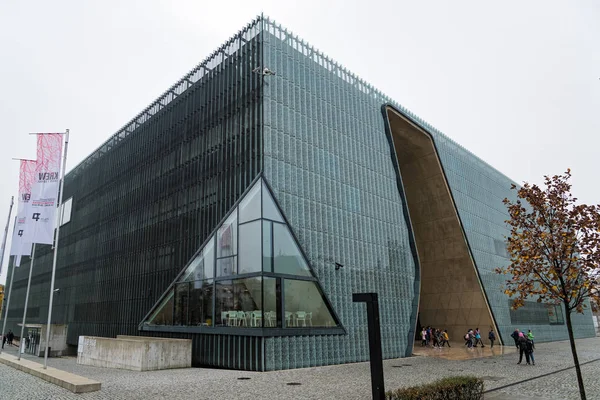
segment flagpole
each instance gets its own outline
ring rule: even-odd
[[[8,233],[10,222],[10,217],[11,215],[14,202],[14,196],[12,196],[9,211],[7,222],[5,229],[4,236],[1,249],[0,262],[0,274],[1,274],[3,266],[4,257],[6,244]]]
[[[46,337],[46,344],[44,358],[44,364],[43,368],[47,370],[47,364],[49,344],[50,337],[51,323],[52,310],[54,293],[54,289],[56,270],[60,224],[62,220],[62,215],[63,211],[62,202],[66,164],[69,136],[69,128],[66,131],[62,170],[61,173],[61,179],[60,183],[58,205],[59,209],[56,226],[56,230],[54,250],[52,271],[50,293],[48,315]]]
[[[18,354],[18,360],[20,360],[22,352],[24,336],[24,331],[26,322],[26,318],[28,303],[29,294],[30,290],[32,274],[34,264],[35,256],[36,245],[34,242],[31,258],[29,275],[24,308],[23,313],[23,317],[21,331],[19,347]]]
[[[13,258],[13,266],[10,283],[8,295],[6,305],[5,317],[4,318],[2,332],[2,340],[4,339],[6,328],[7,319],[9,306],[10,306],[10,301],[11,297],[12,287],[15,271],[15,263]],[[15,228],[17,221],[17,217],[15,217]],[[2,351],[2,347],[0,347],[0,354]],[[10,262],[9,265],[10,267]]]

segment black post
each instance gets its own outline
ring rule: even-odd
[[[353,302],[365,302],[367,306],[367,311],[369,338],[370,362],[371,374],[372,392],[373,400],[385,400],[385,394],[381,345],[380,322],[378,304],[378,298],[377,293],[357,293],[353,295]]]

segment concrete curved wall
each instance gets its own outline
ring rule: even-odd
[[[490,327],[497,331],[493,317],[484,292],[443,170],[432,138],[429,134],[391,107],[387,107],[387,114],[390,132],[401,176],[411,223],[414,234],[421,274],[421,285],[419,305],[419,318],[422,325],[448,330],[451,339],[460,340],[467,330],[478,328],[486,334]]]

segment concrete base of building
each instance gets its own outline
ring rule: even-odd
[[[0,363],[7,365],[64,388],[74,393],[85,393],[101,390],[101,382],[93,380],[51,367],[43,370],[43,365],[23,358],[19,360],[14,356],[3,353],[0,356]]]
[[[77,364],[131,370],[138,371],[148,371],[179,368],[190,368],[192,361],[192,341],[187,339],[158,338],[119,335],[115,338],[111,338],[84,336],[80,336],[77,354]]]

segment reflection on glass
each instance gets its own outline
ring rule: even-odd
[[[263,318],[262,295],[261,277],[221,281],[216,281],[216,326],[239,327],[263,327]]]
[[[332,327],[336,326],[335,322],[324,301],[317,287],[316,282],[285,279],[284,290],[285,297],[284,301],[285,305],[284,321],[286,327]]]
[[[261,221],[253,221],[239,226],[239,273],[241,274],[261,271]]]
[[[277,278],[263,277],[263,293],[265,317],[264,319],[265,327],[282,327],[281,310],[281,298],[280,283],[281,279]]]
[[[552,325],[557,325],[564,324],[564,319],[561,305],[556,305],[548,304],[550,305],[546,305],[547,309],[549,324]]]
[[[234,298],[232,280],[225,280],[223,281],[217,281],[215,287],[215,326],[227,326],[228,320],[228,313],[234,310]]]
[[[189,283],[180,283],[175,285],[175,307],[173,324],[187,326],[188,324],[189,297]]]
[[[263,218],[272,220],[280,222],[284,222],[284,221],[280,213],[265,184],[263,183]]]
[[[241,223],[261,218],[261,184],[259,180],[252,188],[240,203],[239,206],[239,213],[240,223]]]
[[[274,260],[274,272],[278,273],[305,276],[312,276],[306,263],[287,226],[283,224],[273,223],[273,232],[274,248],[273,252]]]
[[[237,253],[237,213],[235,209],[233,212],[218,230],[217,233],[217,257],[222,257],[229,256],[233,255]]]
[[[219,259],[217,259],[216,266],[216,273],[217,277],[226,276],[237,274],[237,256],[232,256],[234,257],[230,257]]]
[[[263,232],[262,230],[263,242],[262,248],[263,254],[263,270],[267,272],[273,272],[272,241],[272,223],[269,221],[263,221]]]
[[[198,255],[194,259],[188,266],[182,277],[181,281],[192,281],[210,279],[214,277],[214,261],[215,257],[214,250],[214,235]]]
[[[148,324],[153,325],[173,325],[173,304],[174,292],[172,289],[170,292],[157,309],[152,316],[148,319]]]
[[[261,277],[254,277],[245,279],[237,279],[233,281],[234,287],[234,308],[228,315],[228,326],[249,327],[263,327],[262,289],[261,284]]]
[[[203,281],[196,281],[191,283],[190,290],[190,302],[189,311],[190,319],[189,326],[212,326],[212,308],[213,286],[213,280],[205,280]]]

